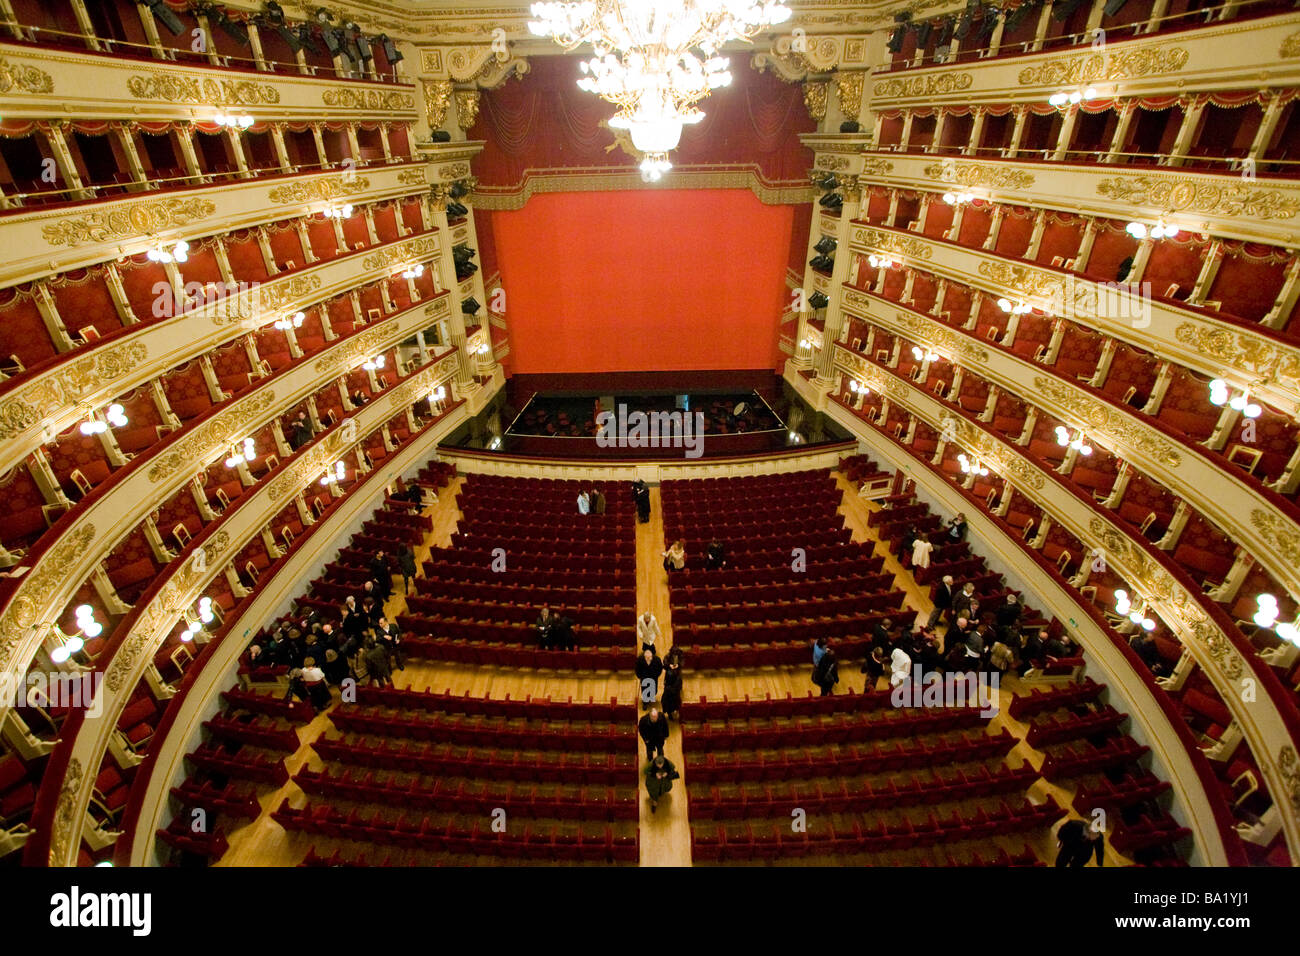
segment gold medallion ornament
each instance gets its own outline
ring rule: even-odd
[[[948,184],[995,189],[1023,190],[1033,186],[1035,179],[1031,172],[999,165],[943,160],[926,166],[922,172],[932,180]]]
[[[8,94],[16,92],[31,94],[45,94],[52,93],[54,89],[52,76],[32,66],[20,63],[12,63],[6,58],[0,56],[0,94]]]
[[[953,94],[969,89],[973,82],[973,75],[968,72],[945,72],[909,78],[896,78],[883,81],[874,86],[873,93],[875,97],[885,99],[912,98]]]
[[[322,101],[325,106],[345,109],[379,111],[389,111],[408,110],[414,108],[414,95],[409,93],[356,89],[344,87],[327,89],[322,92]]]
[[[160,200],[151,202],[126,202],[109,209],[101,209],[83,216],[63,220],[41,227],[48,245],[74,247],[85,244],[105,242],[116,239],[136,238],[186,226],[206,219],[216,211],[215,203],[201,198]]]
[[[189,77],[159,72],[132,76],[127,81],[128,92],[136,99],[163,101],[169,103],[200,104],[214,106],[251,106],[274,105],[280,103],[280,93],[274,86],[250,81]]]

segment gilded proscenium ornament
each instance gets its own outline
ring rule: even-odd
[[[457,125],[463,131],[467,131],[475,125],[478,115],[480,103],[480,92],[476,89],[471,90],[458,90],[454,92],[454,98],[457,116]]]
[[[867,158],[863,160],[862,171],[862,175],[867,176],[884,176],[891,172],[895,165],[890,161],[878,158]]]
[[[426,168],[423,166],[402,170],[397,177],[398,184],[407,185],[423,185],[427,183],[426,174]]]
[[[90,524],[83,524],[72,529],[59,538],[43,560],[26,576],[20,579],[17,591],[0,617],[0,673],[10,672],[18,662],[13,659],[25,638],[42,636],[31,633],[34,626],[49,618],[45,601],[48,595],[58,591],[64,583],[68,567],[90,546],[96,535],[96,527]]]
[[[275,404],[276,396],[272,389],[264,393],[256,394],[245,402],[241,402],[202,425],[179,442],[156,456],[148,471],[148,479],[154,483],[165,481],[179,472],[193,470],[196,464],[204,461],[239,438]]]
[[[825,118],[827,113],[827,104],[829,84],[825,81],[809,81],[802,83],[804,102],[810,116],[815,121],[819,122]]]
[[[67,367],[6,395],[0,402],[0,439],[8,440],[76,405],[105,383],[120,377],[141,366],[149,355],[144,343],[134,342],[105,349],[95,354],[67,363]]]
[[[384,111],[408,110],[414,108],[414,95],[409,93],[354,89],[350,88],[332,88],[322,91],[322,103],[328,107],[361,110]]]
[[[132,97],[143,100],[158,100],[171,103],[200,104],[212,106],[251,106],[276,105],[281,101],[279,91],[272,85],[243,80],[238,80],[186,77],[163,72],[154,72],[128,77],[127,88]]]
[[[48,94],[54,91],[53,79],[50,75],[31,65],[19,63],[12,63],[6,58],[0,56],[0,94],[7,94],[17,92],[32,94]]]
[[[973,82],[973,75],[968,72],[946,72],[908,78],[893,78],[874,84],[873,96],[884,99],[909,98],[944,95],[961,92],[970,88]]]
[[[1101,433],[1132,448],[1137,449],[1165,467],[1176,468],[1182,464],[1182,457],[1173,443],[1147,429],[1128,420],[1126,416],[1093,397],[1058,380],[1041,376],[1034,379],[1035,390],[1077,419],[1090,431]]]
[[[841,110],[849,119],[856,120],[860,113],[865,82],[865,73],[861,71],[847,71],[837,73],[835,80]]]
[[[337,178],[299,181],[275,187],[267,194],[270,202],[278,204],[289,204],[332,200],[338,197],[365,191],[370,188],[370,179],[363,177],[343,175]]]
[[[1034,177],[1030,172],[995,164],[960,162],[949,159],[933,163],[924,167],[924,174],[931,179],[943,183],[977,188],[1022,190],[1032,187],[1035,181]]]
[[[1257,188],[1244,182],[1232,185],[1210,182],[1192,182],[1188,178],[1139,175],[1117,177],[1102,180],[1095,186],[1098,194],[1118,202],[1176,212],[1188,211],[1231,218],[1246,217],[1264,220],[1294,219],[1300,211],[1300,197],[1275,189]]]
[[[115,239],[137,238],[170,229],[183,227],[204,220],[216,211],[216,205],[207,199],[197,198],[178,198],[147,202],[132,202],[94,211],[86,215],[62,220],[42,227],[42,232],[49,245],[75,247],[83,244],[104,242]]]
[[[1278,54],[1280,58],[1293,58],[1300,55],[1300,32],[1296,32],[1286,37],[1281,44]]]
[[[423,79],[422,86],[424,99],[425,117],[431,131],[440,129],[446,121],[446,115],[452,99],[453,89],[452,80],[435,80]]]

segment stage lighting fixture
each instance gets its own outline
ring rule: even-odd
[[[807,298],[808,305],[814,310],[818,310],[826,308],[829,303],[829,298],[823,293],[819,291],[815,291]]]
[[[1055,0],[1052,9],[1052,18],[1058,22],[1063,22],[1067,20],[1081,4],[1083,0]]]
[[[314,55],[319,55],[321,51],[320,47],[313,32],[311,24],[305,22],[299,25],[296,35],[301,48],[309,52]]]
[[[923,49],[927,43],[933,28],[933,24],[929,22],[925,22],[915,27],[916,37],[916,46],[918,50]]]
[[[184,31],[184,25],[177,14],[165,5],[164,0],[146,0],[154,18],[159,22],[173,35],[178,35]]]
[[[855,120],[848,120],[841,123],[839,129],[839,133],[858,133],[862,130],[859,122]]]
[[[404,59],[404,56],[390,37],[386,34],[381,34],[377,39],[382,45],[386,59],[390,64],[394,64]]]
[[[209,16],[214,16],[219,27],[233,40],[241,46],[250,46],[250,41],[245,25],[228,17],[223,11],[217,9]]]
[[[468,208],[462,204],[455,202],[449,202],[446,211],[451,218],[461,218],[466,216],[468,212]]]
[[[262,25],[269,25],[276,31],[293,53],[298,53],[302,48],[302,44],[297,33],[286,24],[283,8],[273,0],[268,0],[265,6]]]
[[[835,251],[837,244],[836,240],[828,236],[822,236],[813,248],[818,252],[825,255]]]
[[[979,29],[976,38],[976,44],[982,44],[989,39],[995,30],[1001,14],[998,8],[989,6],[982,7]]]
[[[451,139],[450,132],[446,130],[438,129],[431,132],[430,136],[431,142],[440,143],[450,142]]]
[[[818,181],[818,186],[824,190],[831,190],[838,187],[839,181],[833,173],[828,173]]]
[[[974,4],[969,4],[956,24],[953,30],[953,36],[960,41],[965,39],[969,32],[973,22],[974,10]]]
[[[886,44],[887,50],[891,53],[896,53],[900,52],[907,29],[907,26],[899,26],[894,30]]]
[[[481,305],[476,299],[471,297],[461,302],[461,311],[466,314],[474,315],[481,309]]]
[[[343,45],[341,39],[341,31],[327,25],[323,27],[321,33],[328,51],[331,56],[338,56],[344,53]]]
[[[809,264],[815,269],[819,271],[831,271],[834,265],[834,261],[831,257],[824,255],[819,255],[809,260]]]
[[[822,196],[818,201],[821,206],[828,208],[837,208],[841,206],[843,202],[843,198],[839,193],[831,192]]]
[[[476,250],[463,243],[460,243],[453,246],[453,257],[457,260],[468,260],[476,255]]]
[[[1127,0],[1108,0],[1104,8],[1105,15],[1110,16],[1116,15],[1126,4]]]
[[[449,189],[449,194],[452,199],[459,199],[463,197],[467,194],[468,190],[461,181],[457,181],[453,183]]]

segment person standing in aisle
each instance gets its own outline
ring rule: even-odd
[[[646,746],[647,759],[651,759],[657,754],[663,757],[664,751],[664,744],[668,738],[670,732],[667,717],[657,707],[652,705],[647,713],[643,715],[638,723],[638,732]]]
[[[591,510],[593,514],[602,515],[606,513],[606,499],[603,493],[597,488],[591,491],[590,496]]]
[[[398,554],[398,561],[400,570],[404,583],[404,594],[410,595],[410,582],[416,575],[416,566],[415,553],[410,543],[403,545]]]
[[[912,546],[912,565],[914,569],[928,568],[930,564],[930,556],[934,546],[924,534],[916,536]]]
[[[679,647],[673,646],[664,657],[664,667],[662,705],[663,711],[673,719],[680,722],[680,709],[682,700],[684,655]]]
[[[656,618],[648,608],[637,620],[637,633],[642,651],[649,650],[654,652],[657,639],[660,635],[660,627]]]
[[[655,813],[660,800],[671,791],[672,781],[681,777],[672,762],[661,754],[650,761],[645,772],[646,780],[651,812]]]
[[[577,509],[579,514],[587,516],[590,512],[590,501],[587,491],[581,491],[577,498]]]
[[[659,678],[663,671],[663,665],[661,659],[650,649],[646,649],[636,661],[635,671],[638,682],[638,697],[641,701],[644,708],[653,705],[658,697],[658,684]]]
[[[934,590],[933,599],[934,607],[927,622],[927,628],[933,629],[941,618],[952,607],[954,578],[950,575],[945,575]]]

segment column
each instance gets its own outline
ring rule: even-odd
[[[1186,104],[1183,120],[1175,140],[1171,147],[1167,161],[1167,165],[1174,166],[1181,166],[1189,151],[1192,143],[1199,129],[1205,103],[1200,97]]]
[[[986,107],[976,107],[973,111],[973,120],[970,135],[966,146],[963,151],[964,155],[975,155],[982,136],[987,114]]]
[[[1167,360],[1160,365],[1155,383],[1153,384],[1151,396],[1142,410],[1144,414],[1154,415],[1158,413],[1164,397],[1172,380],[1172,365]]]
[[[1015,116],[1011,140],[1004,152],[1004,158],[1015,158],[1019,150],[1023,139],[1024,129],[1029,113],[1026,107],[1018,105],[1012,109]]]
[[[44,281],[38,281],[34,288],[35,293],[34,302],[56,348],[60,353],[69,351],[85,343],[81,340],[72,340]]]
[[[1265,317],[1261,320],[1261,324],[1273,329],[1280,329],[1285,325],[1300,298],[1300,257],[1293,257],[1287,265],[1283,285],[1273,306]]]
[[[292,171],[293,167],[287,152],[287,148],[284,138],[284,127],[282,123],[270,124],[270,135],[279,166],[284,172]]]
[[[1108,151],[1102,158],[1103,163],[1112,164],[1118,162],[1120,158],[1119,154],[1123,152],[1128,136],[1128,132],[1137,109],[1134,100],[1124,100],[1120,105],[1118,120]]]

